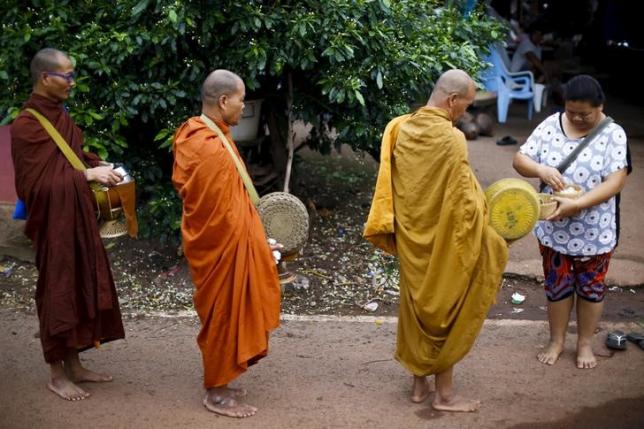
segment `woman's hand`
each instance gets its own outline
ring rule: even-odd
[[[104,185],[109,186],[113,186],[117,184],[122,181],[122,177],[110,166],[97,166],[99,167],[90,168],[85,171],[87,181],[95,181]]]
[[[559,197],[554,197],[552,198],[558,202],[557,208],[553,214],[546,219],[549,221],[555,221],[575,216],[579,214],[581,210],[581,208],[577,200],[568,198]]]
[[[559,171],[555,168],[544,165],[539,165],[537,172],[539,177],[543,183],[550,186],[554,191],[562,191],[565,187],[565,183],[563,177]]]

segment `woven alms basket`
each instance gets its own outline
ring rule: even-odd
[[[287,257],[297,254],[304,246],[308,238],[309,226],[309,216],[305,205],[296,197],[290,193],[282,192],[275,192],[266,195],[261,198],[257,207],[261,219],[266,233],[267,237],[272,238],[284,246],[282,253]]]
[[[543,193],[539,193],[538,196],[540,204],[539,220],[547,219],[547,218],[554,213],[557,208],[558,204],[556,200],[554,200],[552,195]]]
[[[123,216],[121,218],[114,220],[105,221],[100,224],[99,229],[99,233],[100,237],[104,239],[117,238],[128,234],[128,230],[126,222]]]
[[[536,190],[530,184],[523,180],[514,178],[506,178],[495,182],[486,189],[485,194],[489,208],[489,223],[505,240],[516,240],[530,233],[538,220],[540,211],[540,205]]]

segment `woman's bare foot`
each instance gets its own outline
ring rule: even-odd
[[[563,344],[551,342],[547,346],[546,350],[537,354],[537,359],[542,363],[549,365],[553,365],[557,361],[563,350]]]
[[[410,398],[412,402],[416,403],[420,403],[424,402],[428,398],[431,391],[429,383],[426,377],[413,376],[413,381],[412,392]]]
[[[582,369],[590,369],[596,367],[597,361],[590,344],[586,345],[578,345],[577,350],[577,368]]]
[[[252,416],[256,414],[257,408],[250,405],[238,402],[235,398],[233,393],[228,392],[228,394],[221,390],[213,391],[211,389],[206,395],[203,401],[203,405],[210,411],[216,414],[229,417],[240,418],[244,418]]]
[[[450,398],[444,398],[437,392],[432,404],[433,408],[440,411],[459,412],[476,412],[480,407],[480,401],[463,398],[457,395],[455,395]]]
[[[70,401],[77,401],[85,399],[91,395],[72,382],[72,381],[65,377],[56,377],[51,379],[47,386],[51,391],[63,399]]]

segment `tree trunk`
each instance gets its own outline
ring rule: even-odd
[[[284,185],[284,192],[289,192],[290,185],[290,181],[294,151],[293,115],[293,93],[292,74],[288,73],[288,84],[287,107],[288,126],[287,139],[287,147],[288,153]]]

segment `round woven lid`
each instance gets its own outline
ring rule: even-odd
[[[99,233],[100,237],[104,239],[111,238],[115,238],[123,236],[128,233],[126,221],[122,219],[112,220],[106,221],[101,223],[99,227]]]
[[[287,255],[295,253],[303,247],[308,238],[309,222],[309,218],[307,210],[305,206],[298,198],[291,194],[283,192],[276,192],[265,195],[261,198],[257,207],[261,219],[268,238],[272,238],[284,246],[283,253]]]
[[[510,178],[499,180],[488,187],[485,192],[489,207],[489,217],[490,225],[504,238],[508,240],[515,240],[524,236],[531,232],[539,218],[540,204],[537,193],[529,183],[519,179]]]

